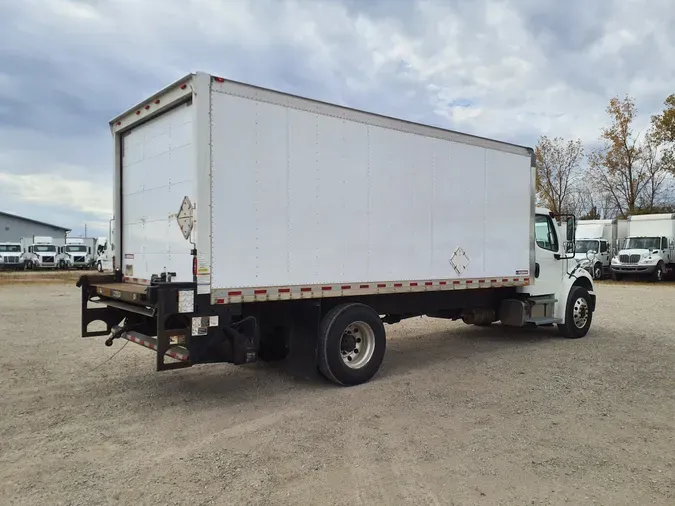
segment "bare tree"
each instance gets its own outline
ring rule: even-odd
[[[601,139],[604,143],[603,147],[593,152],[589,157],[589,174],[601,194],[610,195],[619,215],[625,217],[641,210],[653,208],[661,195],[665,178],[661,148],[661,142],[652,129],[641,137],[633,133],[633,125],[637,112],[634,102],[629,96],[623,99],[615,97],[610,100],[607,110],[612,124],[602,130]]]
[[[584,156],[583,146],[580,140],[574,140],[566,141],[559,137],[551,139],[543,135],[539,140],[536,149],[537,175],[537,190],[541,202],[555,213],[574,212],[574,200],[573,196],[579,172],[579,168]]]

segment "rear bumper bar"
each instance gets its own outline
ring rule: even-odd
[[[107,336],[112,333],[107,342],[108,346],[117,338],[123,338],[157,352],[157,371],[189,366],[200,363],[229,362],[239,364],[256,361],[259,344],[259,331],[256,319],[251,317],[243,318],[233,305],[211,305],[209,296],[197,296],[197,283],[158,283],[147,286],[121,282],[115,275],[84,275],[78,280],[77,286],[81,288],[81,333],[82,337]],[[105,323],[106,330],[89,330],[90,324],[97,321]],[[176,361],[165,362],[167,356]]]

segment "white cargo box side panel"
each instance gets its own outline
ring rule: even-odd
[[[269,100],[262,101],[214,90],[212,94],[212,285],[213,289],[333,284],[338,283],[528,276],[530,263],[531,181],[530,157],[524,151],[518,154],[417,134],[338,116],[340,108],[332,116],[319,108],[331,107],[306,101],[304,108],[291,108]],[[465,269],[456,271],[450,261],[458,247],[466,253]]]
[[[123,276],[148,282],[153,274],[159,275],[163,272],[175,273],[174,281],[193,282],[193,265],[190,242],[184,238],[176,218],[186,195],[194,205],[196,198],[196,169],[193,131],[194,109],[188,101],[122,134],[122,255],[119,260]]]

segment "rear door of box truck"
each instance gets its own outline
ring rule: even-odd
[[[187,97],[165,110],[147,116],[147,120],[139,122],[120,132],[118,143],[119,152],[118,161],[121,171],[118,179],[121,183],[117,189],[121,197],[118,205],[121,211],[121,250],[117,259],[125,281],[148,283],[155,274],[170,273],[173,281],[193,281],[192,235],[187,241],[176,218],[186,197],[194,205],[196,198],[196,161],[194,135],[195,113],[191,98]],[[161,100],[155,99],[150,105],[161,104]],[[141,106],[139,115],[145,113],[146,108]]]

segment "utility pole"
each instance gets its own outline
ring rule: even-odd
[[[84,236],[86,239],[87,235],[87,225],[85,222],[84,227]]]

